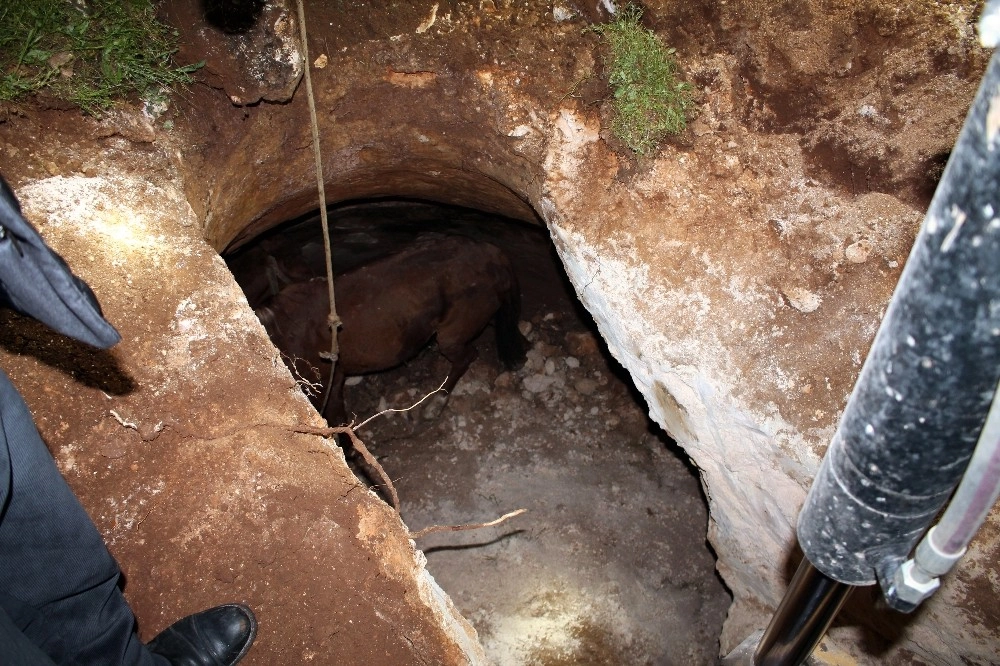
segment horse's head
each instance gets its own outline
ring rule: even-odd
[[[264,327],[270,337],[274,340],[276,336],[280,335],[280,329],[278,326],[277,318],[274,309],[269,305],[264,305],[255,309],[254,311],[258,319]]]

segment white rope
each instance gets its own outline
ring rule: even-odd
[[[328,322],[331,332],[331,348],[329,353],[331,364],[330,374],[320,410],[322,414],[325,410],[331,393],[333,377],[339,355],[339,349],[337,331],[342,324],[336,311],[331,245],[328,224],[325,191],[325,185],[320,147],[319,129],[310,72],[310,63],[308,51],[305,14],[302,0],[296,0],[300,30],[306,90],[310,114],[321,222],[323,232],[330,311]]]

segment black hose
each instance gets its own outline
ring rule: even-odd
[[[989,410],[1000,373],[1000,59],[994,54],[941,180],[883,322],[798,520],[798,538],[807,558],[826,576],[849,585],[865,585],[894,572],[943,506],[963,474]]]

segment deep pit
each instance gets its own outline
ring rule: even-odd
[[[730,599],[714,570],[714,558],[704,538],[708,512],[696,472],[670,438],[646,416],[646,408],[628,376],[609,354],[589,316],[579,304],[543,228],[468,209],[413,201],[386,200],[331,207],[329,215],[335,273],[402,248],[421,232],[468,236],[498,245],[514,263],[522,291],[522,327],[532,345],[524,368],[506,373],[496,360],[492,329],[478,338],[479,357],[457,386],[442,416],[428,423],[416,411],[380,416],[358,432],[393,480],[400,495],[402,517],[414,530],[431,525],[461,525],[524,507],[529,513],[505,525],[468,532],[431,534],[419,540],[429,571],[476,628],[491,663],[503,666],[522,664],[708,664],[718,652],[718,638]],[[301,280],[325,275],[323,240],[318,213],[276,227],[225,257],[252,306],[263,301],[260,278],[272,261]],[[348,409],[359,422],[386,408],[407,408],[441,383],[449,367],[432,345],[402,367],[348,381]]]

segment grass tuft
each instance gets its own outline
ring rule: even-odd
[[[99,115],[117,100],[136,94],[146,97],[163,96],[161,91],[192,82],[191,74],[204,63],[176,67],[172,61],[177,49],[177,32],[157,21],[151,0],[17,0],[0,6],[0,100],[14,100],[40,91],[75,104],[89,114]]]
[[[613,91],[613,118],[611,128],[614,135],[637,154],[651,153],[666,136],[681,133],[686,127],[687,117],[694,105],[691,85],[677,79],[677,68],[674,49],[666,47],[655,33],[643,27],[640,22],[642,10],[632,4],[623,9],[612,22],[591,26],[607,44],[609,52],[605,60],[609,83]]]

